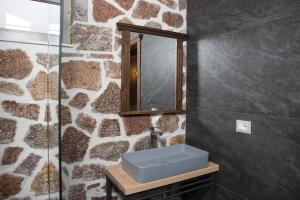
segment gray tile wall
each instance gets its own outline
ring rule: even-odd
[[[221,164],[221,169],[217,182],[217,199],[222,200],[300,200],[300,194],[300,0],[189,0],[188,5],[188,33],[190,37],[188,44],[187,97],[187,143],[209,151],[211,160]],[[252,120],[252,134],[248,135],[235,132],[235,119]],[[205,199],[199,194],[193,194],[189,199]]]

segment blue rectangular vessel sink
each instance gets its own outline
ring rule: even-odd
[[[172,146],[146,150],[135,152],[126,153],[122,155],[122,160],[121,164],[123,169],[132,177],[139,182],[144,183],[160,179],[178,175],[184,173],[204,168],[208,166],[208,157],[209,153],[200,149],[187,145],[181,144]]]

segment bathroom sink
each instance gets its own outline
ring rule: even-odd
[[[139,182],[144,183],[160,179],[178,175],[184,173],[207,167],[208,165],[208,152],[202,150],[188,145],[181,144],[172,146],[146,150],[135,152],[126,153],[122,155],[122,160],[121,165],[124,170],[132,177]]]

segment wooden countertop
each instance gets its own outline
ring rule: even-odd
[[[174,183],[190,179],[196,177],[219,171],[219,165],[215,163],[211,162],[209,162],[209,164],[207,168],[205,168],[193,171],[175,176],[170,177],[145,183],[139,183],[123,170],[120,164],[108,166],[104,169],[106,174],[113,182],[123,193],[124,195],[128,195],[148,190],[156,188]]]

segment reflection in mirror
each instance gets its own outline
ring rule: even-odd
[[[137,111],[160,110],[176,110],[176,75],[177,53],[177,40],[173,38],[170,38],[153,35],[130,32],[130,111]]]

